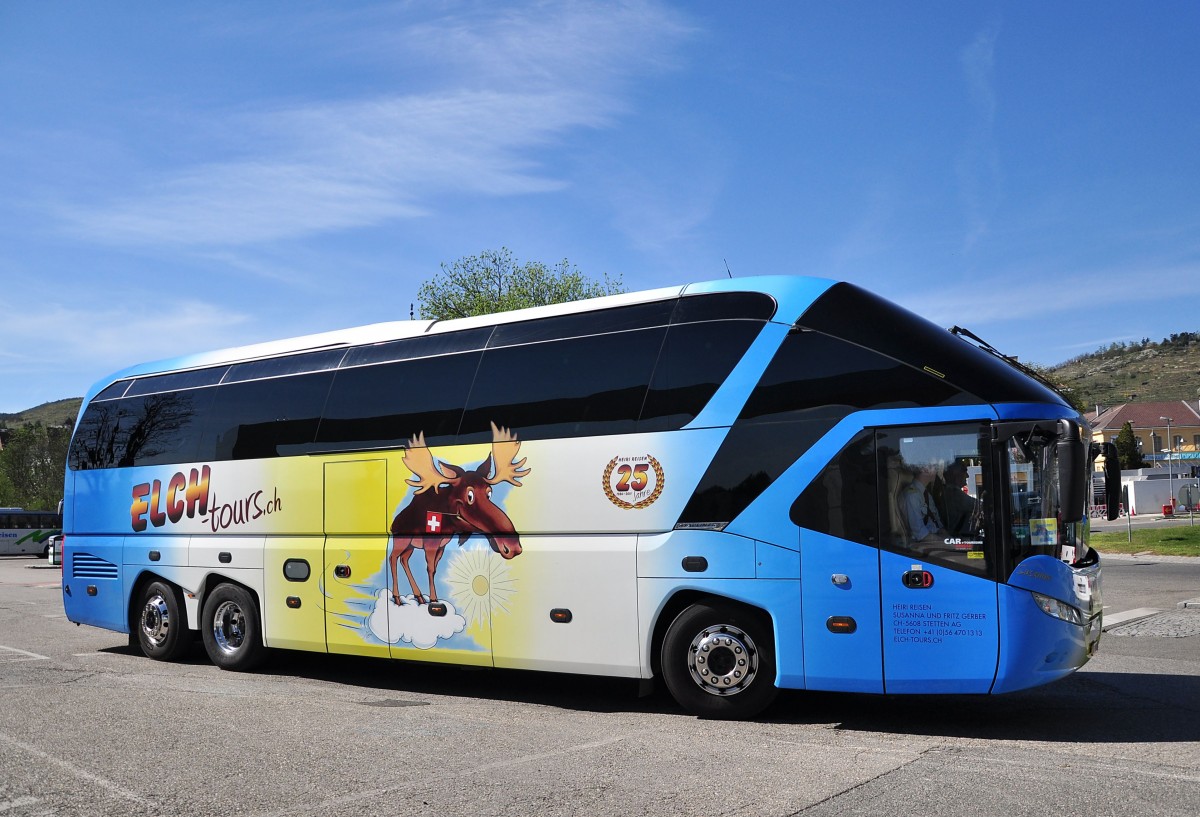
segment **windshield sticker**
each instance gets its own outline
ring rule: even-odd
[[[1056,518],[1030,519],[1030,527],[1031,545],[1051,547],[1058,543],[1058,522]]]

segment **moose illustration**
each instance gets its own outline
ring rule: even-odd
[[[494,551],[507,560],[519,555],[522,549],[517,532],[507,514],[492,501],[492,486],[504,481],[521,488],[521,479],[531,472],[524,466],[526,459],[516,460],[520,445],[515,434],[492,423],[492,453],[472,472],[455,465],[435,461],[420,432],[411,439],[403,455],[404,462],[414,476],[406,482],[416,488],[410,503],[399,511],[391,525],[393,547],[389,559],[392,582],[392,601],[399,605],[397,562],[402,565],[418,605],[427,603],[409,567],[409,561],[416,547],[424,550],[428,572],[429,601],[438,601],[434,578],[438,564],[449,541],[457,534],[460,546],[474,533],[484,534]]]

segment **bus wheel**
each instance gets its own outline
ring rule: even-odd
[[[250,670],[260,664],[264,656],[258,607],[252,594],[243,588],[232,584],[221,584],[209,594],[204,603],[201,619],[202,638],[208,655],[214,664],[223,669],[237,671]]]
[[[673,697],[688,711],[701,717],[725,719],[749,718],[758,714],[772,702],[777,692],[774,682],[775,670],[771,632],[760,614],[738,605],[716,601],[695,604],[683,610],[668,628],[663,641],[661,655],[663,678]]]
[[[171,661],[181,658],[190,645],[181,604],[174,588],[160,580],[147,585],[143,591],[134,633],[139,647],[146,656],[154,660]]]

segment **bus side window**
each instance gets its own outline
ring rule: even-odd
[[[994,565],[989,538],[990,525],[985,516],[981,489],[974,476],[988,473],[988,446],[981,442],[983,435],[980,425],[974,422],[950,425],[886,428],[877,430],[877,458],[880,481],[886,488],[880,497],[879,516],[885,521],[887,534],[881,543],[881,547],[968,573],[988,576]]]
[[[482,354],[477,351],[350,367],[337,371],[318,431],[317,442],[319,450],[370,448],[405,445],[414,435],[423,434],[427,445],[449,445],[455,442],[465,403]]]
[[[513,429],[523,440],[633,433],[666,331],[665,326],[485,350],[464,415],[459,443],[491,440],[490,423]]]
[[[333,378],[333,370],[321,372],[223,384],[217,388],[195,458],[202,460],[235,460],[275,457],[304,452],[314,442],[321,415]]]
[[[699,414],[762,330],[764,322],[751,320],[726,320],[726,321],[671,325],[669,329],[650,384],[637,428],[639,432],[681,429]]]
[[[804,490],[793,504],[791,511],[792,521],[801,527],[863,544],[879,545],[879,527],[874,436],[873,429],[857,434]]]

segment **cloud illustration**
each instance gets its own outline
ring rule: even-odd
[[[445,616],[431,616],[426,605],[418,604],[413,595],[401,596],[402,605],[394,604],[387,589],[379,589],[376,593],[374,608],[368,619],[368,627],[377,638],[390,644],[404,642],[420,649],[429,649],[435,646],[439,639],[448,639],[465,629],[466,619],[458,613],[449,601],[440,601],[448,608]]]

